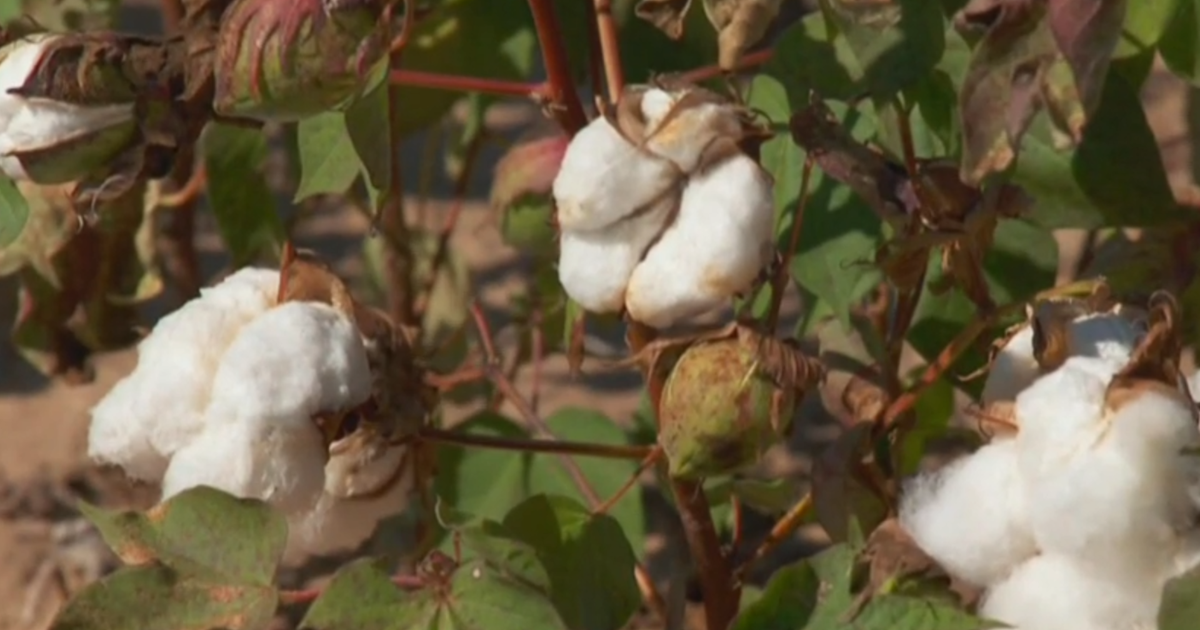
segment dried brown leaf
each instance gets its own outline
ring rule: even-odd
[[[735,70],[741,57],[747,49],[760,41],[779,12],[783,0],[704,0],[703,5],[708,18],[718,32],[719,60],[718,64],[721,69],[727,71]]]
[[[1126,0],[1048,0],[1048,18],[1050,30],[1074,77],[1074,84],[1077,88],[1077,99],[1082,105],[1082,116],[1093,113],[1099,102],[1104,80],[1115,48],[1121,34],[1126,12]]]
[[[679,40],[684,35],[684,23],[692,0],[639,0],[635,8],[635,15],[653,25],[673,40]]]

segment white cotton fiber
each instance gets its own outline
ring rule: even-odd
[[[1033,351],[1033,338],[1034,330],[1032,326],[1026,326],[1017,332],[996,355],[989,369],[980,398],[981,403],[985,405],[998,402],[1015,400],[1016,396],[1035,381],[1041,372]]]
[[[1005,580],[989,588],[978,611],[979,616],[1003,622],[1019,630],[1131,630],[1155,627],[1161,582],[1134,574],[1120,575],[1101,575],[1066,556],[1047,554],[1038,556],[1021,565]]]
[[[117,383],[92,411],[92,420],[89,430],[89,456],[96,461],[122,466],[131,477],[156,482],[164,472],[168,458],[202,430],[204,410],[209,403],[213,374],[222,354],[242,327],[271,306],[279,275],[273,270],[246,268],[233,274],[214,287],[202,289],[201,296],[162,318],[138,347],[138,363],[133,372]]]
[[[553,191],[560,228],[565,231],[591,231],[609,226],[668,195],[676,184],[677,170],[669,161],[656,158],[630,144],[606,118],[598,117],[571,139],[553,183]]]
[[[1196,429],[1182,400],[1154,391],[1142,392],[1115,412],[1105,412],[1105,392],[1114,367],[1103,359],[1073,358],[1057,371],[1042,378],[1017,398],[1017,413],[1020,429],[1017,440],[1021,450],[1021,470],[1027,493],[1034,536],[1042,550],[1066,555],[1099,570],[1155,570],[1169,560],[1175,528],[1188,521],[1192,512],[1187,492],[1190,462],[1179,456],[1179,450],[1197,441]]]
[[[361,337],[351,321],[331,306],[314,302],[288,302],[273,309],[244,327],[222,357],[214,379],[214,397],[208,412],[208,418],[246,419],[256,422],[296,421],[311,422],[311,417],[319,412],[345,410],[365,401],[371,393],[371,375]]]
[[[901,499],[899,519],[902,525],[920,547],[952,575],[977,586],[984,586],[1005,577],[1019,564],[1037,554],[1016,464],[1016,442],[1011,439],[998,439],[967,456],[961,458],[938,470],[920,475],[906,484]]]
[[[772,251],[774,214],[772,183],[769,176],[749,157],[737,155],[692,178],[683,194],[679,215],[632,273],[626,294],[626,307],[633,318],[655,328],[665,328],[685,319],[722,306],[735,294],[748,288],[769,260]]]
[[[624,305],[626,290],[631,275],[653,240],[662,232],[664,223],[669,219],[678,196],[670,196],[647,213],[626,218],[600,231],[582,232],[564,230],[561,236],[558,269],[559,279],[567,295],[589,311],[597,313],[619,312]]]

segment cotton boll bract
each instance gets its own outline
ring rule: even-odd
[[[670,92],[655,88],[646,91],[642,101],[642,112],[646,119],[648,134],[644,144],[649,151],[674,163],[683,173],[691,174],[701,167],[703,154],[718,138],[739,139],[742,134],[742,123],[735,108],[706,90],[692,88]]]
[[[668,327],[679,321],[719,307],[736,293],[747,289],[768,261],[772,244],[774,216],[772,186],[769,176],[749,156],[737,155],[693,178],[684,191],[678,216],[633,272],[626,295],[626,308],[634,319],[657,328]]]
[[[607,227],[649,205],[658,202],[676,186],[676,167],[669,161],[655,157],[635,147],[605,117],[599,117],[574,136],[565,152],[552,188],[560,228],[564,231],[594,231]]]
[[[978,586],[985,586],[1003,578],[1022,562],[1034,556],[1038,552],[1029,524],[1024,495],[1016,465],[1017,449],[1014,439],[1000,439],[992,442],[972,454],[955,461],[941,469],[919,476],[908,483],[901,498],[900,522],[920,547],[952,575]]]
[[[1000,621],[1020,630],[1131,630],[1142,627],[1153,628],[1158,606],[1160,581],[1143,579],[1135,575],[1100,575],[1070,558],[1061,555],[1048,554],[1035,557],[1019,567],[1005,580],[989,588],[978,611],[979,616]]]
[[[564,230],[561,236],[558,275],[565,292],[585,309],[595,313],[618,312],[624,304],[630,278],[649,246],[659,235],[675,204],[675,197],[671,196],[644,214],[627,218],[599,232],[579,232]]]

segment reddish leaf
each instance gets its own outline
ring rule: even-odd
[[[1126,12],[1126,0],[1048,0],[1048,19],[1050,29],[1059,48],[1073,72],[1080,99],[1086,113],[1090,114],[1098,104],[1104,79],[1114,50],[1120,37]]]

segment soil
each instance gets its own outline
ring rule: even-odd
[[[61,603],[63,596],[112,569],[115,561],[72,508],[76,497],[109,506],[145,507],[156,499],[154,488],[131,486],[117,473],[89,467],[84,456],[89,408],[136,363],[133,349],[95,356],[95,382],[76,386],[48,381],[26,366],[4,337],[0,345],[0,512],[0,630],[43,628]],[[519,284],[522,257],[502,242],[486,200],[488,179],[499,149],[485,151],[471,184],[451,249],[467,262],[476,292],[494,325],[503,322],[507,299]],[[540,381],[540,408],[549,411],[570,404],[597,408],[620,422],[628,421],[638,406],[638,379],[631,373],[572,380],[561,357],[547,360]],[[1157,69],[1144,90],[1144,98],[1177,194],[1188,198],[1193,192],[1186,114],[1188,88],[1165,72]],[[357,247],[368,231],[367,220],[345,208],[319,207],[302,225],[297,244],[314,249],[334,262],[338,271],[351,279],[363,273]],[[687,558],[675,520],[666,505],[652,505],[653,534],[648,543],[652,571],[662,582],[673,582],[676,596],[687,595],[686,581],[678,580],[677,560]],[[805,480],[810,469],[812,451],[840,433],[834,422],[809,423],[799,431],[790,448],[772,453],[765,465],[773,475]],[[446,176],[441,176],[424,206],[414,198],[407,205],[412,220],[436,230],[452,203]],[[487,123],[499,133],[512,137],[540,115],[531,105],[507,104],[494,110]],[[202,260],[206,278],[214,278],[226,264],[209,214],[200,213]],[[783,547],[782,560],[799,557],[824,542],[818,529],[806,527]],[[405,181],[418,182],[425,138],[415,138],[404,148]],[[0,328],[7,329],[14,309],[14,283],[9,279],[0,281]],[[133,2],[124,18],[150,32],[156,28],[157,12]],[[1081,235],[1063,232],[1063,274],[1072,267]],[[171,307],[168,295],[147,308],[148,323]],[[749,537],[761,537],[771,522],[759,517],[750,523]],[[528,388],[533,380],[527,369],[518,376],[518,388]],[[304,580],[320,573],[320,567],[295,574]],[[458,417],[470,409],[455,409]],[[607,339],[615,348],[620,339]]]

